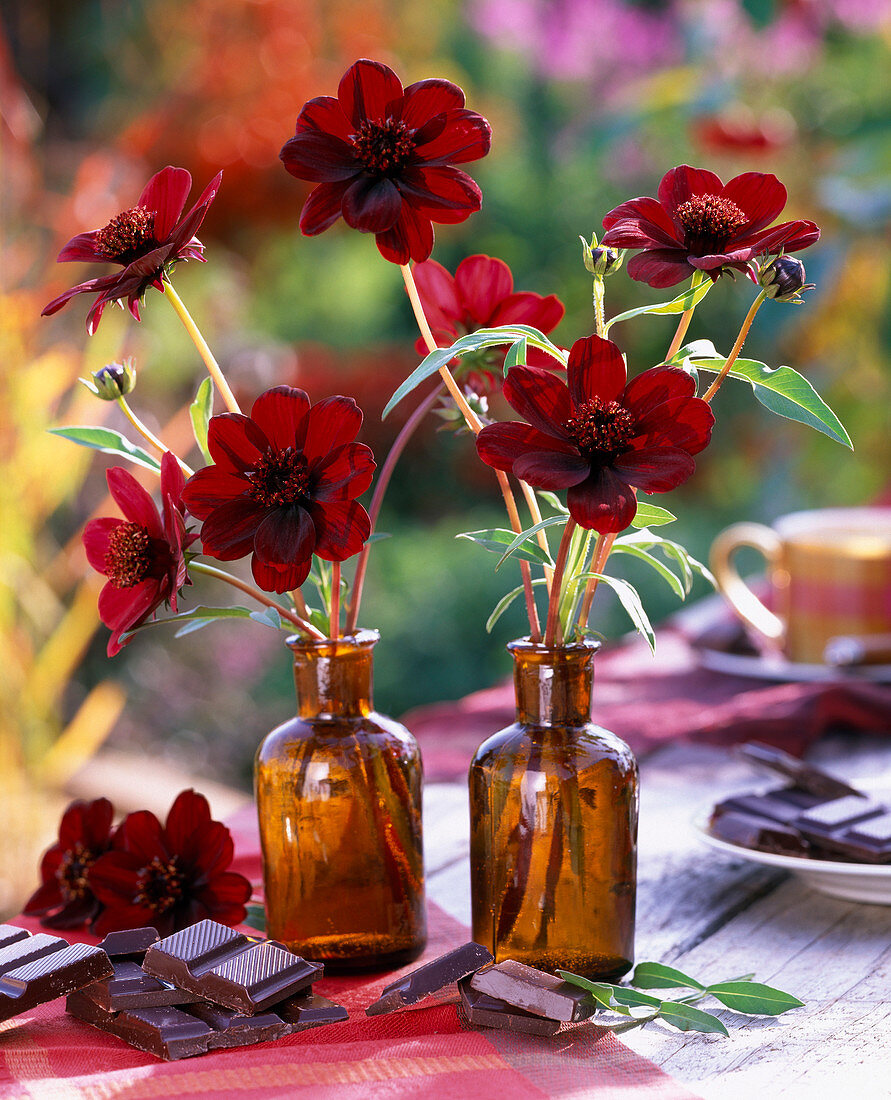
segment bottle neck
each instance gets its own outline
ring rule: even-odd
[[[517,713],[517,720],[520,724],[550,726],[565,726],[582,725],[589,722],[593,679],[593,658],[600,644],[586,641],[571,646],[548,648],[523,640],[507,646],[515,660],[514,673]]]
[[[362,717],[373,710],[372,688],[373,678],[373,647],[379,636],[377,632],[365,630],[353,636],[316,643],[309,643],[301,639],[289,639],[288,643],[294,655],[294,673],[298,717],[306,719],[322,717]]]

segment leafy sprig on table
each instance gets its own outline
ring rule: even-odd
[[[656,962],[644,962],[637,965],[627,986],[594,981],[562,970],[556,971],[561,978],[586,990],[601,1008],[626,1018],[612,1027],[616,1030],[625,1030],[658,1019],[679,1030],[729,1035],[725,1024],[711,1012],[695,1007],[696,1003],[710,997],[725,1007],[747,1015],[776,1016],[793,1008],[802,1007],[803,1002],[786,992],[752,980],[754,975],[749,974],[707,985],[674,968]],[[689,994],[676,998],[661,999],[642,990],[669,988],[690,990]]]

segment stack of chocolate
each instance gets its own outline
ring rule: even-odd
[[[207,919],[159,941],[155,929],[145,928],[110,934],[96,949],[108,960],[108,974],[67,997],[66,1008],[71,1014],[165,1061],[198,1055],[220,1048],[249,1046],[309,1028],[348,1019],[346,1010],[312,991],[311,984],[322,975],[322,965],[302,959],[274,941],[258,941],[217,922]]]
[[[114,972],[108,955],[99,948],[82,944],[70,944],[62,938],[42,933],[31,935],[27,930],[11,925],[0,925],[0,1021],[4,1021],[58,997],[110,976]]]
[[[456,982],[467,1019],[471,1024],[541,1035],[553,1035],[563,1023],[585,1020],[594,1014],[597,1005],[584,990],[549,974],[513,960],[495,964],[491,954],[484,946],[471,942],[419,968],[385,987],[378,1001],[366,1008],[366,1015],[373,1016],[387,1013],[412,1005]]]
[[[739,747],[740,754],[750,761],[786,776],[792,783],[765,793],[736,795],[717,804],[710,817],[709,832],[721,840],[750,849],[805,858],[871,863],[891,863],[891,810],[853,787],[770,746],[752,742]]]

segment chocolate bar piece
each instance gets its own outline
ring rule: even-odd
[[[203,1001],[190,1005],[186,1012],[207,1025],[211,1029],[206,1045],[207,1050],[237,1047],[277,1039],[290,1030],[276,1013],[269,1011],[250,1016],[229,1008]]]
[[[366,1015],[371,1016],[387,1013],[415,1003],[435,992],[471,974],[493,959],[491,953],[484,947],[472,941],[420,967],[385,987],[377,1001],[366,1008]]]
[[[587,1019],[596,1012],[597,1005],[586,991],[547,973],[514,960],[506,960],[478,971],[469,981],[471,988],[538,1016],[560,1021],[577,1021]]]
[[[848,795],[855,795],[860,793],[844,782],[781,750],[757,741],[753,741],[737,746],[736,752],[750,762],[779,773],[793,780],[796,787],[811,794],[818,796],[822,800],[839,798]]]
[[[140,961],[149,947],[158,942],[160,938],[156,929],[150,926],[131,929],[121,930],[108,933],[98,946],[106,952],[111,958],[130,959]]]
[[[507,1030],[537,1035],[553,1035],[560,1029],[561,1021],[539,1016],[473,989],[468,978],[458,981],[458,986],[464,1011],[469,1022],[473,1025]]]
[[[128,1012],[117,1013],[106,1010],[81,992],[70,995],[66,1002],[66,1010],[83,1021],[123,1039],[131,1045],[164,1060],[172,1060],[206,1053],[212,1029],[208,1024],[172,1006],[134,1009]]]
[[[323,973],[322,965],[304,960],[273,941],[257,942],[215,921],[204,920],[170,936],[149,948],[142,965],[145,972],[222,1005],[252,1015],[304,989]]]
[[[714,813],[738,812],[764,818],[785,825],[795,822],[802,812],[826,800],[798,789],[786,787],[773,790],[760,795],[748,794],[732,796],[715,805]]]
[[[105,952],[96,947],[82,944],[70,945],[61,938],[38,934],[9,943],[0,950],[0,1022],[65,994],[76,990],[112,974],[112,965]]]
[[[30,933],[25,929],[16,926],[5,924],[0,925],[0,951],[8,945],[29,937]]]
[[[310,990],[307,990],[273,1006],[273,1011],[283,1019],[291,1031],[297,1031],[330,1023],[342,1022],[348,1019],[348,1012],[344,1007]]]
[[[157,1007],[192,1003],[201,999],[198,995],[146,974],[138,963],[126,959],[122,961],[113,961],[114,972],[112,976],[85,988],[82,992],[106,1011],[119,1011],[140,1007]]]
[[[804,857],[811,853],[811,844],[795,829],[763,817],[735,811],[721,811],[715,810],[709,824],[709,833],[719,839],[749,849],[775,854]]]
[[[886,807],[861,796],[848,796],[828,802],[802,813],[796,824],[801,833],[812,842],[832,853],[841,854],[857,862],[882,863],[891,862],[891,814]]]

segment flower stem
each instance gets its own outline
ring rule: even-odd
[[[164,291],[197,349],[221,395],[229,411],[235,413],[241,413],[239,405],[211,350],[183,302],[169,281],[164,280]]]
[[[302,632],[318,640],[325,640],[324,634],[296,614],[283,607],[260,590],[243,581],[235,576],[206,563],[193,560],[189,565],[189,571],[196,573],[203,574],[225,582],[240,590],[265,606],[275,608],[282,618],[292,623]]]
[[[593,280],[593,301],[595,325],[595,331],[598,336],[605,338],[605,324],[604,303],[605,291],[603,278],[599,276],[595,276]]]
[[[332,567],[332,576],[330,610],[330,638],[336,640],[339,636],[340,628],[341,562],[333,562]]]
[[[549,648],[554,646],[559,620],[559,600],[566,563],[576,525],[576,521],[569,517],[564,528],[555,564],[544,643]],[[562,636],[557,643],[562,644]]]
[[[682,314],[673,338],[665,357],[665,361],[670,361],[676,353],[680,347],[694,313],[695,305]],[[701,272],[696,272],[693,277],[691,285],[691,289],[695,290],[702,282],[705,277]]]
[[[371,532],[375,531],[378,518],[384,495],[396,464],[409,440],[420,423],[432,408],[443,392],[441,387],[436,387],[433,392],[416,407],[396,437],[378,474],[369,509]],[[350,636],[356,629],[370,550],[370,545],[367,541],[359,555],[353,581],[351,598],[346,620],[345,633]]]
[[[117,402],[131,424],[149,443],[163,454],[170,451],[134,413],[123,395],[117,397]],[[194,472],[184,461],[174,454],[181,469],[186,477],[191,477]]]
[[[616,537],[616,533],[599,534],[592,558],[591,571],[595,573],[602,573]],[[587,583],[578,622],[581,629],[587,624],[595,592],[599,582],[596,577],[590,577]]]
[[[406,288],[421,335],[430,351],[437,351],[437,345],[424,312],[410,266],[406,264],[400,266]],[[468,426],[476,435],[484,425],[469,406],[448,366],[444,365],[439,372]],[[541,638],[540,625],[534,598],[529,562],[524,560],[520,562],[527,612],[529,620],[531,640],[537,643]],[[520,534],[523,530],[516,504],[507,475],[504,471],[495,470],[513,532]]]
[[[739,355],[757,312],[767,297],[766,291],[762,290],[752,304],[743,322],[735,343],[720,372],[704,394],[702,399],[709,404],[719,388]]]

